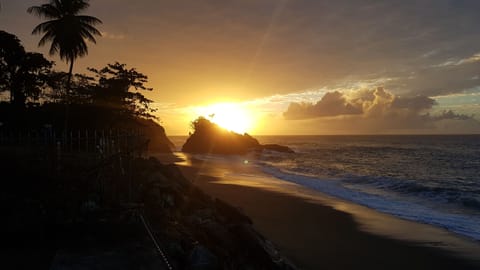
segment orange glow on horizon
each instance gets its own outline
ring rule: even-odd
[[[253,115],[249,110],[237,103],[217,103],[209,105],[202,107],[198,107],[195,111],[196,114],[204,117],[224,128],[230,131],[236,132],[241,134],[251,132],[254,127],[254,119]]]

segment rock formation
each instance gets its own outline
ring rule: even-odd
[[[192,124],[194,131],[187,140],[182,148],[182,152],[193,153],[231,154],[244,154],[250,151],[258,151],[267,150],[290,153],[294,153],[295,152],[288,147],[274,144],[261,145],[258,140],[246,133],[242,135],[222,128],[216,124],[203,117],[199,117]]]
[[[4,173],[4,186],[0,192],[0,203],[5,206],[3,221],[2,244],[8,247],[1,265],[9,269],[29,269],[33,268],[58,269],[89,269],[96,268],[121,270],[125,269],[296,269],[277,250],[273,245],[255,230],[249,217],[240,210],[218,199],[210,197],[186,179],[175,165],[165,165],[154,159],[120,157],[93,171],[85,169],[86,163],[81,156],[64,166],[73,166],[65,173],[46,173],[49,163],[32,156],[32,162],[24,162],[28,159],[1,159],[0,168]]]

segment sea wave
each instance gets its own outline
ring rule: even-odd
[[[266,162],[259,162],[259,165],[263,172],[271,175],[279,179],[295,183],[300,185],[329,195],[356,203],[379,211],[397,216],[401,218],[432,225],[443,228],[461,235],[480,241],[480,215],[470,215],[453,211],[452,212],[437,210],[434,204],[427,204],[421,201],[417,200],[420,197],[411,197],[410,200],[392,193],[372,193],[360,188],[358,189],[351,185],[354,181],[352,176],[347,179],[323,178],[319,178],[312,175],[299,173],[283,169],[272,165]],[[452,191],[431,187],[424,187],[414,183],[400,183],[400,181],[390,184],[391,179],[386,180],[373,179],[366,177],[358,177],[355,181],[369,182],[377,186],[388,185],[391,187],[397,185],[397,189],[407,192],[420,192],[425,195],[431,192],[438,194],[438,192],[448,194]],[[479,209],[480,203],[475,197],[465,197],[445,196],[446,199],[453,199],[467,206],[475,209]]]
[[[421,198],[438,204],[448,203],[451,208],[453,203],[461,207],[465,207],[472,210],[480,211],[480,190],[474,185],[470,185],[464,181],[458,181],[454,183],[450,180],[444,180],[446,181],[450,181],[450,186],[439,186],[435,183],[424,181],[399,179],[388,177],[383,177],[361,176],[355,177],[351,176],[343,181],[346,183],[366,189],[371,188],[388,192],[393,192],[405,196],[415,198]]]

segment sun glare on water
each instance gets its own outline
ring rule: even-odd
[[[224,128],[231,131],[242,134],[251,131],[253,124],[252,117],[248,110],[244,108],[238,104],[232,103],[217,103],[204,107],[198,108],[198,114],[206,118]]]

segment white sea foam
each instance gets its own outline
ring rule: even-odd
[[[406,201],[399,197],[388,196],[385,194],[372,194],[345,187],[341,179],[321,179],[310,176],[287,172],[275,167],[264,164],[261,167],[264,172],[280,179],[298,184],[305,187],[339,198],[372,208],[381,212],[391,214],[405,219],[428,224],[443,228],[456,233],[476,240],[480,240],[480,216],[476,216],[442,212],[414,201]]]
[[[286,145],[295,150],[296,154],[288,154],[266,151],[260,157],[246,156],[195,155],[195,158],[225,166],[236,164],[237,173],[249,173],[249,166],[257,166],[275,178],[287,181],[402,218],[443,228],[480,242],[480,164],[480,136],[298,136],[280,137],[260,137],[261,143],[274,143]]]

